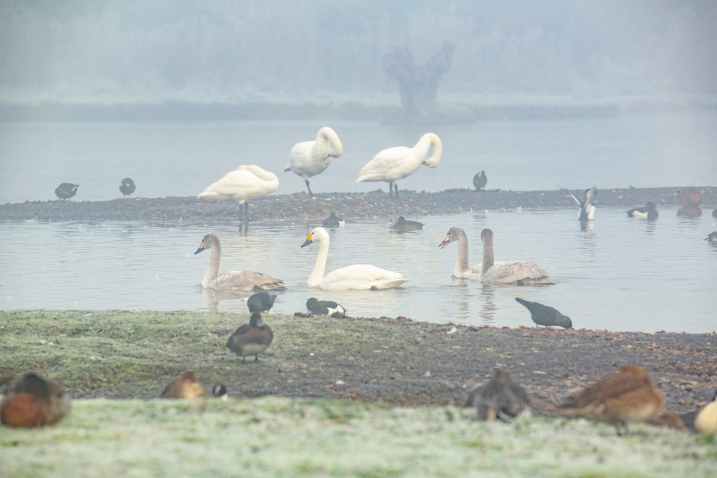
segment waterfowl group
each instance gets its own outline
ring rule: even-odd
[[[186,399],[190,400],[203,398],[207,398],[206,392],[195,376],[194,372],[190,371],[186,371],[179,376],[165,387],[160,396],[161,398],[168,399]]]
[[[289,154],[290,158],[289,164],[284,168],[284,172],[291,171],[304,179],[310,196],[313,196],[308,179],[325,171],[331,163],[333,158],[339,158],[343,153],[343,148],[340,139],[333,129],[328,127],[324,127],[319,130],[315,141],[311,141],[298,143],[293,146]]]
[[[270,327],[263,323],[260,312],[252,312],[250,319],[250,323],[240,326],[230,337],[227,342],[226,347],[239,356],[246,362],[246,357],[255,355],[255,362],[259,362],[258,355],[264,352],[270,345],[273,339],[273,333]]]

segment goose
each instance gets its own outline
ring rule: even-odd
[[[279,181],[276,175],[267,171],[256,165],[242,165],[236,170],[225,173],[222,178],[205,189],[198,197],[211,200],[222,201],[233,199],[241,205],[244,204],[244,221],[248,223],[249,217],[247,201],[267,196],[278,188]]]
[[[251,313],[256,312],[268,312],[273,306],[277,295],[270,294],[266,291],[262,291],[254,294],[248,299],[247,304],[248,308]]]
[[[331,212],[329,217],[323,220],[322,226],[326,228],[343,228],[345,225],[345,221],[342,219],[336,216],[335,212]]]
[[[134,192],[136,188],[135,184],[131,178],[124,178],[121,182],[119,189],[123,196],[124,197],[128,197]]]
[[[69,199],[75,195],[79,186],[71,183],[61,183],[55,190],[56,196],[60,199]]]
[[[384,150],[376,154],[374,158],[361,169],[356,183],[362,182],[385,181],[389,183],[390,196],[395,186],[396,198],[398,198],[398,190],[397,181],[407,177],[417,170],[422,164],[434,169],[440,163],[442,151],[442,143],[438,136],[432,133],[425,133],[413,148],[403,147],[395,147]],[[432,144],[434,148],[433,154],[429,159],[425,159]]]
[[[684,190],[679,190],[678,202],[684,207],[689,208],[693,208],[697,207],[702,204],[702,197],[700,192],[696,187],[691,187]]]
[[[444,240],[439,246],[442,249],[452,242],[458,241],[459,247],[458,253],[454,269],[453,276],[457,278],[461,278],[478,281],[481,280],[481,263],[469,268],[468,238],[464,230],[457,227],[452,227],[448,232]]]
[[[585,190],[585,200],[583,201],[580,200],[567,189],[564,190],[575,200],[579,207],[579,220],[584,221],[593,220],[595,211],[595,207],[593,203],[594,199],[597,194],[597,189],[594,187]]]
[[[714,231],[708,235],[706,239],[708,241],[712,243],[717,243],[717,231]]]
[[[476,190],[481,191],[485,190],[485,187],[487,183],[487,176],[484,171],[480,171],[482,172],[476,174],[473,179],[473,184],[476,189]]]
[[[313,270],[307,281],[307,286],[325,290],[370,290],[396,288],[408,281],[399,273],[381,269],[372,265],[361,264],[348,266],[335,270],[324,277],[324,273],[327,260],[330,240],[328,233],[323,227],[318,227],[313,230],[301,247],[305,247],[317,240],[320,244],[317,259]]]
[[[551,326],[559,326],[567,329],[572,327],[572,320],[558,311],[554,308],[535,302],[528,301],[520,298],[515,298],[516,301],[526,307],[531,314],[531,319],[536,325]]]
[[[406,220],[404,216],[399,216],[398,221],[391,227],[395,230],[401,232],[405,232],[415,230],[422,230],[424,223],[422,223],[415,221]]]
[[[664,407],[665,401],[664,397],[660,390],[652,384],[649,374],[639,366],[626,366],[616,373],[600,380],[568,398],[556,411],[562,416],[577,417],[614,424],[617,428],[618,436],[622,434],[621,428],[627,433],[628,423],[643,422],[660,413]]]
[[[484,244],[483,257],[483,261],[481,265],[481,279],[482,283],[504,284],[527,285],[541,285],[556,284],[550,278],[549,274],[536,263],[531,261],[526,262],[522,261],[502,262],[494,263],[494,240],[492,230],[485,228],[481,233],[481,238]]]
[[[498,418],[504,421],[508,421],[529,408],[530,401],[526,391],[522,386],[511,380],[510,375],[500,369],[496,369],[493,378],[486,384],[472,391],[465,406],[475,406],[477,409],[477,417],[481,420],[494,420]]]
[[[339,304],[333,301],[320,301],[312,296],[306,303],[307,310],[309,310],[311,314],[332,316],[334,314],[341,316],[346,315],[346,309]]]
[[[55,423],[62,419],[70,410],[70,398],[56,381],[46,380],[33,373],[29,373],[17,378],[10,382],[7,388],[7,395],[0,405],[0,421],[6,426],[17,428],[33,428]]]
[[[206,234],[203,239],[199,247],[195,252],[195,255],[207,249],[212,249],[210,263],[201,284],[203,288],[207,288],[225,291],[228,290],[252,290],[256,289],[271,290],[285,290],[286,288],[283,281],[262,273],[251,271],[228,271],[218,275],[219,266],[221,255],[221,245],[217,236],[213,234]]]
[[[167,385],[161,393],[160,398],[167,399],[191,399],[207,398],[206,392],[197,379],[193,371],[188,371],[183,373],[178,377]]]
[[[284,167],[284,172],[292,171],[296,174],[304,178],[310,196],[313,197],[308,178],[319,174],[326,170],[331,163],[333,158],[337,158],[341,156],[343,152],[341,141],[333,129],[329,127],[324,127],[319,130],[315,141],[302,142],[294,145],[290,151],[290,162]]]
[[[241,357],[246,364],[246,356],[255,355],[255,362],[259,362],[258,358],[258,354],[263,353],[269,346],[273,339],[273,333],[270,327],[263,323],[260,312],[253,312],[250,319],[250,323],[240,326],[228,339],[226,347]]]
[[[642,207],[634,208],[628,211],[627,212],[628,217],[642,218],[653,219],[658,218],[659,214],[656,210],[656,205],[652,202],[648,202],[646,207]]]

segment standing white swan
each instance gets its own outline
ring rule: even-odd
[[[482,273],[482,268],[481,264],[469,268],[468,238],[464,230],[457,227],[452,227],[448,232],[444,240],[438,247],[443,248],[452,242],[458,241],[459,248],[453,274],[454,277],[480,281]]]
[[[438,136],[432,133],[425,133],[414,147],[394,147],[381,151],[368,163],[361,170],[356,183],[362,182],[383,181],[389,182],[390,195],[394,187],[398,198],[398,189],[397,182],[415,172],[422,164],[434,168],[439,164],[442,152],[442,143]],[[432,144],[434,149],[433,154],[429,159],[424,160]]]
[[[536,263],[531,261],[522,262],[524,261],[502,262],[494,263],[494,251],[493,234],[492,230],[485,228],[481,233],[481,238],[484,244],[483,257],[483,261],[481,267],[481,281],[485,283],[502,284],[529,285],[541,285],[556,284],[550,278],[549,274]]]
[[[320,244],[319,251],[315,266],[307,281],[307,286],[327,290],[341,291],[346,290],[363,290],[397,288],[403,283],[408,281],[399,273],[381,269],[372,265],[359,264],[349,266],[335,270],[324,277],[325,268],[327,260],[330,240],[327,231],[321,227],[314,228],[301,248],[305,247],[318,240]]]
[[[267,171],[256,165],[242,165],[236,170],[225,173],[221,179],[208,187],[197,197],[211,200],[222,201],[233,199],[244,205],[244,220],[248,223],[248,206],[247,201],[259,198],[266,196],[276,190],[279,185],[279,181],[276,175]]]
[[[337,158],[341,156],[343,152],[341,141],[332,128],[328,127],[324,127],[319,130],[315,141],[311,141],[298,143],[293,146],[290,152],[290,163],[284,168],[284,172],[291,171],[304,178],[309,194],[313,196],[310,187],[308,178],[319,174],[326,170],[331,163],[333,158]]]

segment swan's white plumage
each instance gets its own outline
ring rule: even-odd
[[[225,173],[221,179],[208,187],[197,197],[212,200],[223,201],[232,199],[242,204],[250,200],[266,196],[274,191],[278,188],[279,181],[276,175],[265,170],[255,165],[242,165],[236,170]]]
[[[270,290],[282,281],[278,281],[272,277],[262,273],[253,271],[238,271],[230,270],[220,274],[212,281],[202,282],[202,287],[219,290],[253,290],[257,287],[261,288],[268,287]]]
[[[509,284],[528,279],[531,280],[543,280],[547,283],[555,283],[549,278],[549,274],[536,263],[531,261],[511,261],[509,262],[497,262],[484,273],[481,279],[483,283]]]
[[[333,158],[337,158],[341,156],[343,152],[342,145],[338,136],[332,128],[324,127],[319,130],[316,140],[298,143],[293,146],[290,152],[290,161],[284,169],[284,171],[292,171],[303,178],[306,179],[321,173],[326,170],[331,163]]]
[[[410,175],[414,172],[423,164],[432,168],[436,167],[440,162],[442,151],[442,143],[438,136],[432,133],[425,133],[414,147],[395,147],[384,150],[375,155],[373,159],[363,167],[359,173],[359,177],[355,182],[385,181],[393,183]],[[425,159],[432,144],[434,148],[434,153],[429,159]]]

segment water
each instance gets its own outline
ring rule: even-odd
[[[289,291],[280,293],[273,311],[283,313],[305,311],[305,301],[311,296],[340,302],[352,316],[406,316],[416,320],[502,326],[533,325],[526,309],[514,301],[516,296],[550,305],[571,317],[576,328],[617,330],[711,332],[717,329],[714,305],[717,289],[717,248],[703,239],[717,227],[708,210],[698,219],[677,217],[675,208],[662,208],[657,222],[627,218],[622,210],[599,208],[592,228],[582,231],[574,210],[498,211],[417,218],[426,224],[424,230],[405,234],[391,233],[388,220],[380,219],[350,223],[343,229],[330,231],[331,241],[327,271],[359,262],[401,272],[410,281],[397,290],[325,292],[308,288],[305,283],[315,263],[319,245],[301,248],[313,225],[294,223],[252,224],[247,236],[239,236],[236,228],[221,225],[212,227],[124,223],[85,224],[24,222],[0,224],[5,246],[0,251],[0,309],[122,309],[246,311],[246,294],[204,292],[199,285],[209,261],[210,251],[193,255],[205,233],[215,232],[224,247],[220,271],[248,269],[264,272],[286,281]],[[464,227],[470,240],[471,265],[481,262],[480,231],[487,226],[495,232],[496,260],[536,260],[559,284],[547,287],[490,286],[451,277],[458,249],[455,243],[442,250],[437,247],[451,226]]]
[[[224,174],[242,164],[257,164],[278,175],[281,184],[275,195],[306,190],[303,180],[291,172],[283,173],[291,147],[297,142],[315,139],[317,131],[328,122],[222,122],[218,123],[105,123],[0,124],[0,203],[55,199],[54,190],[62,181],[80,184],[76,200],[102,200],[120,197],[119,187],[122,177],[132,177],[137,185],[136,197],[192,196],[198,194]],[[554,189],[559,185],[576,189],[617,187],[702,186],[717,184],[717,111],[695,110],[664,113],[630,113],[619,117],[563,121],[487,121],[469,125],[438,125],[429,129],[441,137],[444,148],[443,160],[435,170],[424,167],[400,183],[401,189],[434,191],[472,186],[472,175],[484,169],[488,174],[488,189],[521,190]],[[330,122],[342,140],[345,152],[324,173],[311,179],[313,192],[388,190],[386,183],[354,183],[362,166],[381,150],[394,146],[413,146],[429,128],[422,126],[383,125],[373,122]]]

